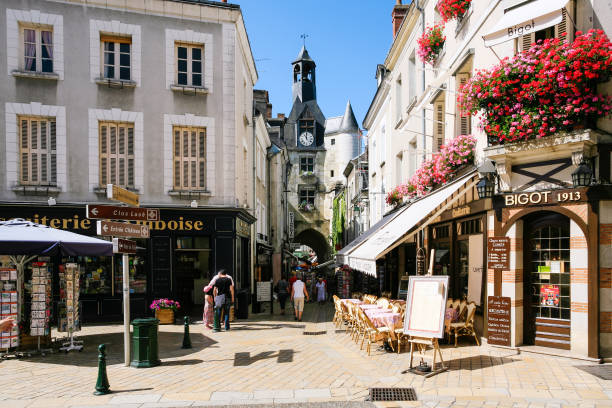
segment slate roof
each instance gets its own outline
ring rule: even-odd
[[[359,126],[355,117],[350,101],[348,101],[346,107],[345,112],[343,116],[334,117],[330,118],[326,121],[326,127],[325,134],[340,133],[351,133],[359,131]]]
[[[314,65],[314,60],[309,56],[308,52],[305,48],[305,46],[303,46],[300,51],[296,59],[291,63],[294,64],[301,61],[306,61],[313,62]]]

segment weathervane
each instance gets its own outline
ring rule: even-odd
[[[305,48],[305,42],[307,37],[309,37],[309,35],[308,35],[304,33],[305,34],[301,34],[300,37],[301,38],[303,39],[303,44]]]

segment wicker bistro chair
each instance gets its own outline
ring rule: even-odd
[[[375,303],[380,307],[384,309],[387,309],[389,306],[389,301],[387,298],[381,297],[382,298],[378,298]]]
[[[368,340],[367,347],[368,356],[372,355],[371,354],[371,344],[380,341],[380,340],[387,341],[390,335],[387,327],[376,328],[371,321],[360,308],[359,312],[364,323],[364,331],[361,344],[360,349],[362,349],[366,336]]]
[[[476,305],[474,302],[470,302],[466,307],[467,308],[467,312],[465,321],[453,323],[450,324],[450,335],[454,334],[455,338],[455,347],[457,347],[457,340],[459,336],[473,336],[476,341],[477,345],[480,346],[479,342],[478,337],[475,331],[474,324]]]

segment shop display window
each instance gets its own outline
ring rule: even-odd
[[[546,225],[533,231],[530,238],[531,260],[530,270],[531,274],[531,300],[532,308],[536,317],[564,319],[570,319],[570,250],[569,225]]]
[[[112,268],[111,257],[101,256],[99,257],[78,257],[74,260],[81,266],[80,287],[80,295],[94,295],[98,294],[111,295],[112,291]]]
[[[129,281],[130,293],[135,294],[145,294],[147,289],[147,275],[145,258],[146,252],[140,251],[135,255],[129,255],[129,266],[128,270],[129,274]],[[123,256],[115,256],[115,269],[114,273],[115,279],[115,292],[121,292],[123,284]]]

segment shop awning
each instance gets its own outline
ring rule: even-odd
[[[455,181],[414,202],[408,207],[399,212],[397,216],[377,231],[348,255],[349,259],[348,265],[352,268],[376,277],[376,260],[400,244],[413,227],[429,216],[432,220],[464,194],[458,194],[443,207],[432,214],[433,210],[440,206],[443,202],[464,187],[464,192],[474,187],[479,180],[473,177],[477,170],[473,170]]]
[[[349,257],[350,253],[366,240],[396,217],[401,213],[401,211],[397,211],[392,213],[385,216],[371,227],[348,244],[336,253],[336,262],[341,265],[348,264]]]
[[[562,20],[562,10],[569,0],[534,0],[517,7],[509,9],[493,28],[486,34],[483,37],[486,47],[490,47],[503,42],[559,24]]]

